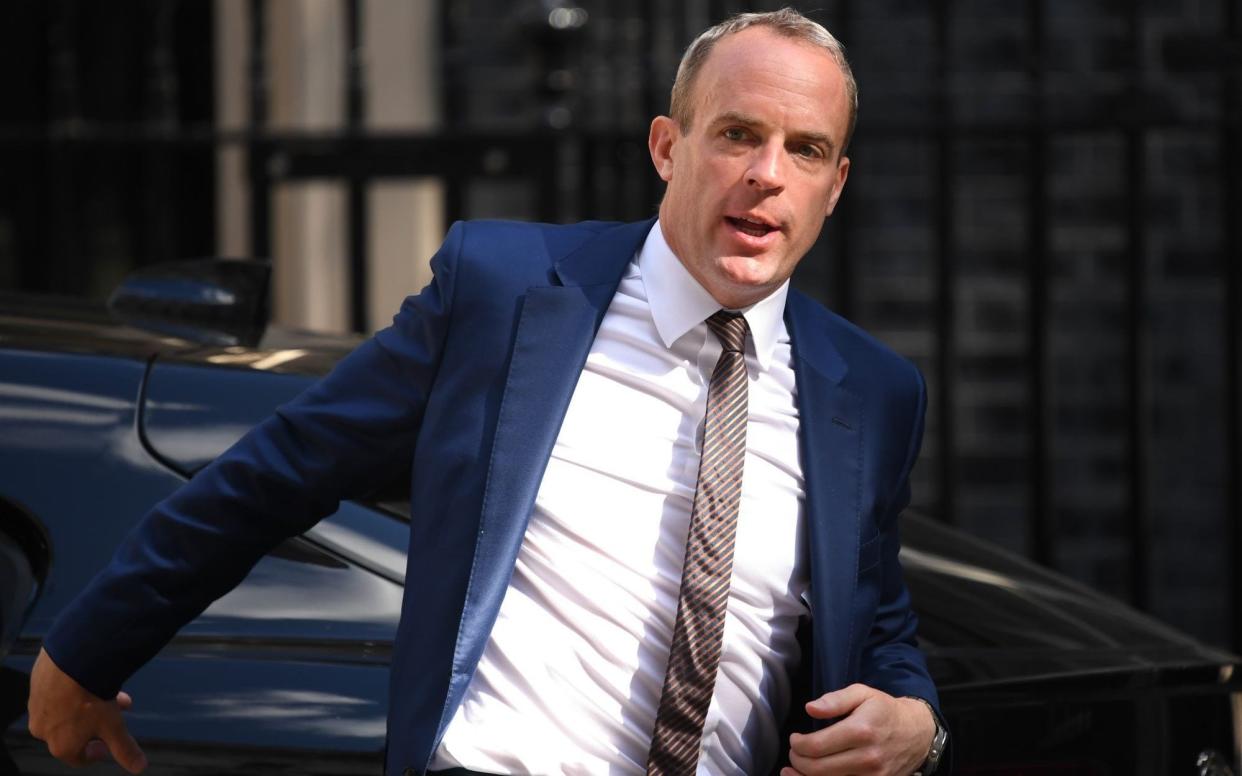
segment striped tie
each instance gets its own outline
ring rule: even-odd
[[[744,348],[748,326],[741,314],[719,311],[707,319],[707,325],[724,346],[709,383],[701,458],[687,541],[674,634],[647,765],[647,774],[662,776],[695,774],[704,724],[720,660],[727,599],[730,582],[746,440],[747,406],[747,379]]]

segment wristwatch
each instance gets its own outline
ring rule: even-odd
[[[926,758],[912,776],[930,776],[936,772],[946,748],[948,737],[948,731],[942,724],[939,716],[929,702],[922,698],[914,696],[905,696],[918,701],[925,705],[931,714],[935,727],[933,739]]]

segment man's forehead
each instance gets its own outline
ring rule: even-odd
[[[839,73],[840,69],[832,54],[826,49],[810,41],[797,37],[761,25],[747,28],[720,38],[708,54],[704,62],[704,70],[714,61],[727,60],[748,56],[759,56],[783,62],[790,51],[808,54],[822,65],[827,65],[829,70]]]
[[[844,132],[844,124],[848,122],[848,101],[844,75],[839,65],[828,51],[809,42],[786,36],[761,28],[749,28],[721,39],[709,55],[695,84],[693,98],[697,123],[714,124],[731,119],[747,124],[759,125],[765,123],[764,101],[790,90],[799,95],[795,124],[799,132],[809,135]]]
[[[801,81],[812,91],[822,92],[826,102],[831,103],[846,93],[845,78],[840,66],[828,51],[810,42],[787,36],[762,28],[749,28],[721,39],[707,56],[695,85],[701,100],[707,90],[719,90],[727,93],[742,80],[774,76]]]

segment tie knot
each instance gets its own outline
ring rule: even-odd
[[[744,353],[745,340],[748,329],[746,319],[739,313],[720,310],[715,313],[706,320],[707,325],[720,341],[724,350],[728,352]]]

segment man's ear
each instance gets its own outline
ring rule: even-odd
[[[673,163],[672,152],[674,144],[680,137],[680,127],[675,120],[667,116],[658,116],[653,119],[650,127],[648,145],[653,164],[659,177],[666,182],[671,180],[673,172]]]
[[[831,216],[840,197],[848,175],[850,164],[849,158],[843,156],[839,159],[837,171],[837,180],[829,196],[825,217]]]

